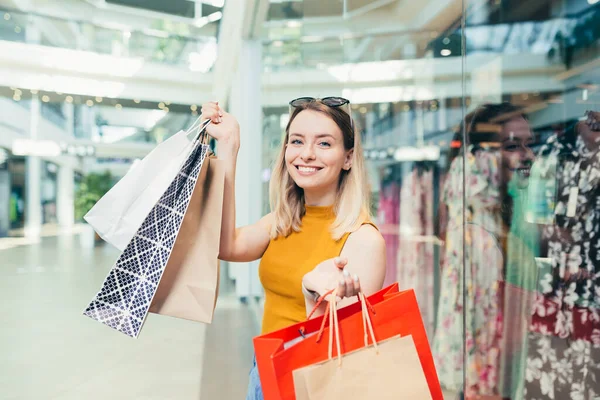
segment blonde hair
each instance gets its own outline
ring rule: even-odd
[[[301,111],[308,110],[317,111],[330,117],[338,126],[342,133],[345,150],[353,150],[352,162],[351,167],[348,171],[342,169],[338,187],[338,191],[334,205],[335,219],[330,228],[332,238],[339,241],[345,233],[355,231],[367,220],[371,218],[370,211],[370,190],[368,184],[364,157],[361,142],[360,133],[355,132],[350,115],[342,109],[330,107],[318,101],[310,101],[293,110],[288,123],[284,140],[274,166],[269,188],[271,211],[274,217],[271,229],[271,238],[274,239],[280,236],[287,237],[293,232],[299,232],[301,228],[301,221],[306,212],[305,207],[304,191],[296,185],[287,170],[285,159],[286,146],[289,136],[289,130],[292,122]]]

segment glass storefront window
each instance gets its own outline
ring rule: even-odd
[[[302,31],[302,24],[276,25],[279,18],[301,19],[311,7],[307,2],[280,2],[271,5],[269,39],[264,46],[264,68],[268,71],[302,68],[321,72],[339,64],[391,60],[419,62],[420,73],[403,81],[403,98],[386,101],[369,101],[352,104],[352,111],[363,137],[373,198],[373,215],[388,246],[386,284],[398,281],[402,289],[415,289],[431,344],[441,384],[448,399],[600,399],[600,190],[599,140],[600,136],[600,71],[597,60],[600,49],[599,6],[588,0],[530,2],[528,7],[508,0],[483,2],[464,1],[462,18],[446,32],[372,36],[371,43],[393,39],[405,45],[389,52],[366,51],[357,58],[348,58],[360,45],[360,40],[317,38]],[[265,109],[263,145],[263,167],[268,169],[280,144],[287,109]],[[443,73],[453,70],[458,78]]]

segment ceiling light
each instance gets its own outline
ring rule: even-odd
[[[202,0],[202,3],[213,6],[214,7],[222,8],[224,5],[225,0]]]
[[[20,33],[21,31],[21,27],[17,26],[14,28],[15,33]]]
[[[96,102],[100,103],[101,101],[102,103],[103,99],[102,97],[96,97],[95,100],[96,98]]]
[[[299,21],[290,21],[285,25],[290,28],[297,28],[302,26],[301,22]]]
[[[63,94],[62,92],[58,92],[57,90],[56,94],[60,96],[64,95]]]
[[[90,107],[92,107],[94,104],[93,100],[90,99],[86,101],[86,105]]]
[[[14,139],[12,146],[12,151],[14,155],[21,156],[29,156],[27,155],[46,157],[53,157],[61,155],[61,149],[58,143],[50,140],[17,139]]]
[[[599,2],[600,0],[588,0],[588,4],[593,5]]]
[[[10,20],[11,17],[9,13],[5,13],[4,15],[4,19],[7,21]]]
[[[16,94],[13,96],[13,100],[15,101],[19,101],[21,100],[21,96]]]
[[[138,104],[142,102],[138,99],[134,99],[134,101],[137,105]]]
[[[367,108],[363,106],[361,106],[359,111],[361,112],[359,113],[365,114],[367,112]]]
[[[122,109],[122,105],[118,103],[115,105],[116,109],[120,110]]]
[[[42,101],[47,103],[47,102],[51,101],[50,100],[49,96],[45,95],[42,97]]]
[[[163,110],[166,114],[167,113],[169,112],[169,108],[168,107],[164,107]]]
[[[193,111],[197,111],[198,106],[194,104],[195,105],[191,105],[190,109]]]
[[[66,96],[65,102],[66,101],[68,103],[72,103],[73,101],[73,97],[71,96]]]
[[[316,43],[324,41],[324,38],[320,36],[305,36],[301,38],[301,41],[304,43]],[[350,38],[345,38],[348,39]]]
[[[22,95],[22,91],[19,89],[14,89],[16,95],[20,95],[18,96]]]
[[[283,46],[283,42],[279,40],[275,41],[272,43],[274,47],[281,47]]]
[[[171,105],[171,102],[167,102],[169,101],[165,102],[166,107],[167,106]]]
[[[30,92],[35,95],[39,93],[38,90],[34,89],[31,89]]]
[[[192,110],[192,115],[196,116],[197,114],[198,116],[198,112],[194,110],[193,112]]]
[[[158,105],[158,108],[163,109],[165,108],[165,104],[164,102],[160,102]]]
[[[450,56],[452,54],[451,51],[452,50],[446,49],[442,49],[440,53],[442,56],[447,57],[445,56]]]
[[[450,43],[450,39],[447,37],[443,39],[442,42],[442,43],[446,45]]]

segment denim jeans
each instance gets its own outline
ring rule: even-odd
[[[254,356],[253,366],[249,374],[249,382],[246,400],[263,400],[263,394],[262,389],[255,357]]]

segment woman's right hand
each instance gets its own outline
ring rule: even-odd
[[[203,104],[201,110],[201,123],[209,119],[213,122],[206,128],[209,135],[217,140],[221,144],[231,144],[239,146],[239,125],[235,117],[221,109],[217,102],[209,102]]]

